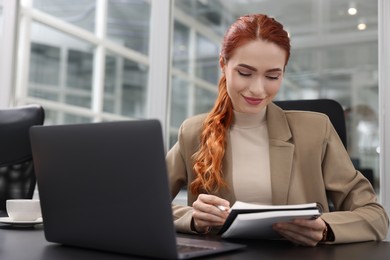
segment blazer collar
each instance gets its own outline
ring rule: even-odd
[[[289,188],[292,169],[294,149],[294,145],[291,141],[292,135],[287,118],[283,110],[271,102],[267,109],[267,120],[269,136],[270,154],[271,183],[272,187],[272,196],[273,204],[288,204]]]
[[[266,118],[268,126],[269,136],[270,140],[277,140],[286,142],[290,140],[292,136],[288,122],[284,111],[279,107],[273,103],[270,103],[267,107],[267,111]]]

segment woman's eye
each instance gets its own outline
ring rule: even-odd
[[[279,79],[279,76],[266,76],[268,79],[275,80]]]
[[[238,71],[239,75],[246,77],[251,76],[251,73],[245,73],[239,70]]]

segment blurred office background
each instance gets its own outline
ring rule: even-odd
[[[183,120],[191,115],[206,112],[212,107],[216,95],[219,76],[218,58],[221,40],[226,28],[239,16],[249,13],[267,13],[284,24],[292,39],[292,54],[278,99],[306,99],[329,98],[337,100],[344,108],[347,121],[348,151],[357,167],[373,170],[375,190],[379,191],[379,146],[378,45],[378,0],[174,0],[24,0],[20,1],[0,0],[0,40],[7,43],[9,48],[0,52],[10,61],[0,68],[2,88],[7,88],[7,105],[42,104],[46,112],[46,124],[93,122],[158,117],[164,125],[167,150],[177,141],[177,130]],[[14,19],[9,17],[13,13]]]

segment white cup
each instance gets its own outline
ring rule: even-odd
[[[9,218],[14,221],[34,221],[41,217],[42,216],[41,211],[40,202],[39,200],[25,199],[10,199],[6,201],[6,207]]]

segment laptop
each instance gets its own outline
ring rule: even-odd
[[[161,125],[157,119],[142,120],[47,126],[33,126],[30,130],[31,143],[43,218],[44,232],[47,241],[67,245],[148,257],[172,259],[184,259],[219,253],[243,248],[244,245],[222,241],[207,241],[191,237],[178,237],[174,228],[169,187]]]

